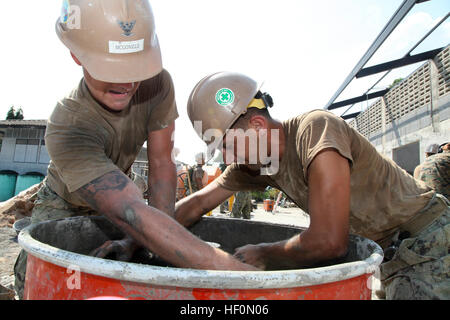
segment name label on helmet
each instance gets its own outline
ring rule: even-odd
[[[118,54],[123,54],[134,53],[139,52],[144,50],[144,39],[139,39],[141,40],[131,41],[109,41],[109,53]]]

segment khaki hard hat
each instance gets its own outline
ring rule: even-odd
[[[202,153],[197,153],[195,156],[195,161],[198,163],[203,162],[205,159],[205,155],[202,151]]]
[[[432,154],[438,153],[439,147],[439,145],[437,144],[432,144],[428,146],[425,151],[427,153],[434,153]]]
[[[216,130],[217,134],[222,138],[240,116],[246,113],[248,106],[255,96],[259,89],[257,82],[243,74],[228,72],[218,72],[210,75],[202,79],[194,88],[189,97],[187,107],[187,112],[191,122],[200,138],[208,144],[214,143],[216,145],[219,141],[209,141],[207,134],[205,138],[205,132],[210,129]],[[202,130],[197,130],[200,124]]]
[[[117,83],[126,83],[142,81],[153,77],[162,71],[162,62],[159,44],[155,29],[155,23],[151,7],[147,0],[69,0],[64,0],[60,18],[56,22],[56,32],[59,38],[81,63],[94,79],[106,82]]]

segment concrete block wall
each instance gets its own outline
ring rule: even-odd
[[[388,92],[385,96],[378,99],[370,107],[348,123],[373,143],[378,151],[392,159],[395,151],[412,143],[419,142],[420,163],[424,161],[425,157],[424,150],[429,144],[436,143],[440,144],[450,140],[450,46],[448,46],[433,59],[420,66],[417,70]]]
[[[440,52],[434,60],[436,64],[438,71],[438,87],[439,97],[442,97],[446,95],[450,94],[450,46],[449,46]]]

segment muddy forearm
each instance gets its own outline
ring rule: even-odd
[[[170,216],[173,217],[175,209],[176,189],[176,169],[174,164],[171,162],[166,165],[155,168],[151,168],[149,174],[148,180],[149,184],[149,205],[150,205],[164,212]]]
[[[126,232],[130,234],[142,245],[148,248],[163,259],[179,267],[199,269],[224,270],[255,270],[255,268],[240,262],[236,259],[222,250],[214,248],[199,239],[161,211],[147,206],[143,203],[128,203],[124,209],[124,216],[120,217],[116,222]]]
[[[194,194],[182,199],[175,204],[175,213],[174,218],[181,224],[186,227],[188,227],[200,219],[203,215],[203,211],[201,206],[195,194]]]
[[[305,231],[301,235],[297,235],[287,240],[274,243],[266,244],[262,246],[267,267],[267,269],[272,269],[297,268],[310,266],[342,257],[346,253],[346,249],[342,250],[337,250],[334,244],[321,240]]]
[[[202,189],[187,197],[182,199],[176,203],[175,210],[175,217],[178,222],[185,226],[189,226],[199,220],[203,215],[217,207],[227,199],[234,194],[234,192],[220,187],[217,182],[214,181],[207,185]]]
[[[119,171],[114,171],[104,175],[79,189],[77,193],[95,210],[108,218],[125,233],[129,235],[139,244],[147,248],[168,262],[178,267],[223,270],[256,270],[252,266],[242,263],[222,250],[214,248],[199,239],[166,214],[159,210],[146,204],[139,189],[129,178]]]

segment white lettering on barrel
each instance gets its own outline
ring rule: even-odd
[[[76,265],[71,265],[67,268],[66,273],[71,274],[73,274],[67,279],[66,284],[68,289],[72,290],[76,289],[77,290],[81,289],[81,276],[80,267]]]

